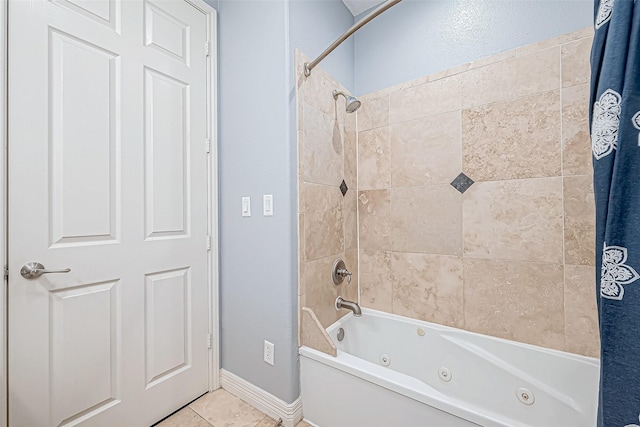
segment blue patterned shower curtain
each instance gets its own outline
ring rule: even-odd
[[[595,0],[595,34],[591,57],[591,137],[593,157],[596,212],[596,261],[597,295],[601,344],[601,371],[598,412],[598,427],[640,426],[640,279],[640,166],[640,0]]]

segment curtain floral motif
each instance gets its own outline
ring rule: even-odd
[[[629,284],[637,280],[640,276],[633,268],[625,264],[627,257],[627,249],[622,247],[614,246],[607,247],[605,243],[603,251],[602,261],[601,284],[601,297],[619,300],[623,300],[624,289],[621,285]]]
[[[593,109],[592,136],[592,149],[594,157],[598,160],[609,154],[615,149],[617,149],[618,132],[620,123],[621,101],[621,96],[615,91],[611,89],[607,89],[600,97],[599,101],[595,102]]]
[[[594,9],[595,32],[591,56],[591,77],[590,118],[594,176],[594,193],[596,209],[596,284],[595,295],[597,303],[601,346],[600,359],[600,382],[597,427],[638,427],[635,420],[639,420],[637,409],[640,405],[640,311],[640,189],[640,138],[640,1],[626,0],[595,0]]]
[[[635,128],[639,130],[640,132],[640,111],[638,111],[632,118],[632,122]],[[640,148],[640,133],[639,131],[638,138],[638,145]]]
[[[614,0],[603,0],[600,4],[596,18],[595,27],[597,30],[610,20],[612,12]]]

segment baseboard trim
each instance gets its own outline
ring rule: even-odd
[[[276,420],[282,418],[284,427],[294,427],[303,418],[302,409],[302,403],[299,396],[293,403],[287,403],[260,388],[228,371],[220,369],[220,381],[222,388],[239,398]]]

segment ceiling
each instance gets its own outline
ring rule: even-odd
[[[342,0],[346,6],[354,16],[356,16],[369,9],[383,2],[385,0]]]

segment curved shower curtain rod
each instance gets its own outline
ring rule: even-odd
[[[317,66],[320,62],[349,37],[369,22],[393,6],[399,3],[402,0],[387,0],[387,1],[371,12],[371,13],[355,24],[341,36],[337,39],[314,60],[310,62],[306,62],[304,65],[304,73],[307,78],[311,75],[311,70]]]

